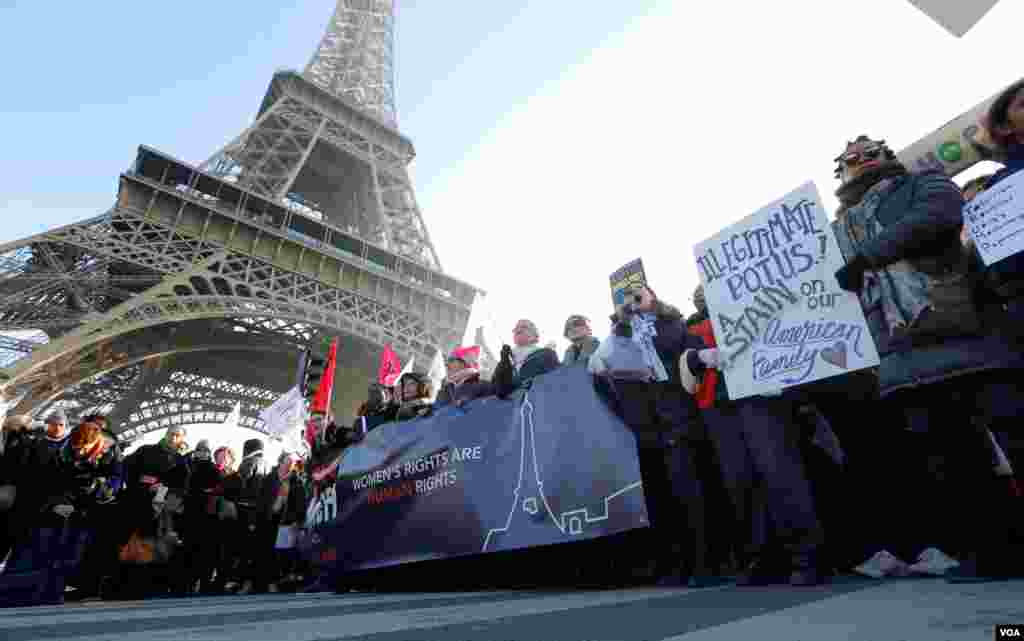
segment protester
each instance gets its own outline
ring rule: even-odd
[[[538,329],[532,321],[524,319],[517,322],[513,330],[513,348],[507,345],[503,346],[499,363],[492,377],[496,395],[500,398],[506,398],[517,390],[525,386],[535,377],[559,368],[557,353],[552,349],[540,346],[540,337]]]
[[[397,414],[398,404],[393,400],[391,388],[377,383],[373,383],[369,386],[367,399],[359,408],[355,422],[353,423],[352,432],[363,436],[378,426],[395,420]]]
[[[620,306],[613,316],[613,336],[630,339],[625,344],[609,339],[609,345],[636,350],[647,371],[647,382],[636,380],[614,380],[613,385],[624,420],[636,432],[641,475],[644,485],[653,539],[650,549],[655,561],[654,573],[660,585],[689,585],[698,587],[719,582],[707,566],[707,541],[704,492],[697,470],[694,442],[705,437],[695,400],[680,384],[680,359],[687,350],[702,350],[705,346],[699,338],[688,333],[681,312],[675,307],[660,301],[648,286],[626,292],[627,304]],[[615,354],[598,352],[602,360],[615,362]],[[685,527],[680,527],[680,516],[685,517]]]
[[[400,422],[428,416],[432,413],[431,399],[432,391],[430,382],[425,375],[413,372],[408,372],[399,379],[398,386],[400,390],[401,400],[396,415],[396,420]]]
[[[841,288],[858,294],[871,333],[880,354],[879,383],[883,416],[891,421],[888,430],[902,430],[902,424],[923,433],[940,424],[959,426],[943,434],[933,433],[925,448],[938,447],[952,454],[961,487],[987,494],[990,470],[987,437],[973,428],[973,419],[988,409],[977,405],[977,392],[984,379],[980,373],[1017,369],[1021,361],[1004,340],[984,328],[971,291],[966,259],[959,238],[963,200],[959,189],[942,172],[908,173],[885,143],[861,135],[836,160],[841,205],[833,228],[847,264],[835,274]],[[985,519],[980,513],[973,519],[959,519],[948,524],[956,529],[940,547],[963,549],[972,560],[955,570],[963,576],[1002,571],[977,558],[987,545],[980,529],[967,524]],[[934,534],[919,530],[898,554],[883,550],[862,565],[867,572],[883,558],[919,558],[930,550],[920,550]],[[978,503],[968,500],[962,509],[971,513]],[[923,520],[905,527],[923,527]]]
[[[265,570],[265,564],[276,533],[266,514],[264,494],[267,477],[272,473],[264,458],[264,445],[262,439],[247,439],[243,445],[243,455],[235,482],[229,490],[238,507],[239,520],[236,530],[236,539],[239,543],[240,566],[239,573],[243,584],[237,594],[266,593],[269,589],[269,578]]]
[[[588,363],[591,356],[599,347],[600,341],[593,337],[590,320],[583,315],[572,315],[566,321],[564,326],[563,337],[570,341],[570,345],[566,350],[562,360],[562,366],[569,366]]]
[[[279,590],[277,583],[283,577],[293,573],[296,566],[295,543],[298,527],[305,522],[306,501],[305,490],[297,472],[299,459],[296,455],[285,452],[279,457],[278,466],[268,477],[264,490],[264,505],[269,526],[274,535],[273,541],[268,537],[270,545],[265,552],[266,560],[264,570],[270,592],[275,592]]]
[[[457,348],[446,358],[446,367],[447,373],[434,404],[438,408],[451,404],[460,407],[467,402],[482,397],[493,395],[493,388],[490,383],[481,380],[479,364],[480,346],[475,346]]]

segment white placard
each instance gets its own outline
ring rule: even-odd
[[[1019,171],[979,194],[964,208],[963,219],[984,263],[991,265],[1012,255],[1024,250],[1024,171]]]
[[[731,400],[776,392],[780,389],[879,365],[879,358],[856,295],[839,289],[834,273],[845,264],[814,184],[809,182],[695,247],[695,254]]]

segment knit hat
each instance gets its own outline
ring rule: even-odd
[[[245,440],[243,447],[243,459],[258,452],[262,452],[264,448],[264,444],[262,440],[257,438]]]
[[[479,369],[479,361],[481,349],[478,345],[464,347],[459,347],[453,350],[447,357],[447,361],[461,361],[467,368]]]
[[[65,413],[62,410],[58,409],[50,413],[45,420],[45,424],[67,423],[67,418]]]
[[[586,316],[578,315],[571,315],[565,322],[563,333],[563,338],[570,339],[570,334],[576,326],[587,325],[587,331],[586,335],[591,335],[592,332],[589,327],[590,321]]]
[[[198,460],[210,460],[212,457],[211,449],[207,439],[203,439],[198,442],[193,451],[192,456]]]

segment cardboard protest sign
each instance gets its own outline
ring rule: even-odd
[[[879,358],[856,295],[840,290],[833,274],[845,263],[813,183],[808,183],[694,247],[696,258],[731,400],[776,392],[780,389],[878,365]]]
[[[611,274],[610,281],[613,303],[616,308],[625,303],[625,292],[635,287],[645,286],[647,283],[645,273],[643,267],[642,260],[638,258],[628,263]]]
[[[1024,170],[1002,180],[991,188],[978,194],[964,209],[963,219],[985,265],[991,265],[1024,250]]]

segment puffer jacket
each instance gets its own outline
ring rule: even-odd
[[[962,223],[963,198],[957,186],[941,172],[928,172],[897,177],[886,190],[870,190],[851,210],[871,198],[879,199],[873,216],[881,223],[882,230],[872,237],[856,238],[842,219],[832,223],[839,245],[848,260],[859,254],[865,258],[869,266],[868,274],[890,279],[889,286],[868,303],[862,291],[861,300],[868,326],[880,353],[879,390],[882,398],[898,390],[934,383],[954,377],[987,370],[1020,367],[1020,359],[1001,336],[986,332],[983,327],[972,327],[965,317],[963,332],[924,342],[892,332],[886,309],[909,309],[909,304],[923,301],[898,298],[899,293],[910,291],[905,282],[926,280],[920,266],[927,264],[953,269],[952,257],[961,256],[959,233]],[[932,298],[923,302],[935,309],[942,307]],[[900,269],[885,270],[898,264]],[[932,290],[923,295],[932,296]]]

